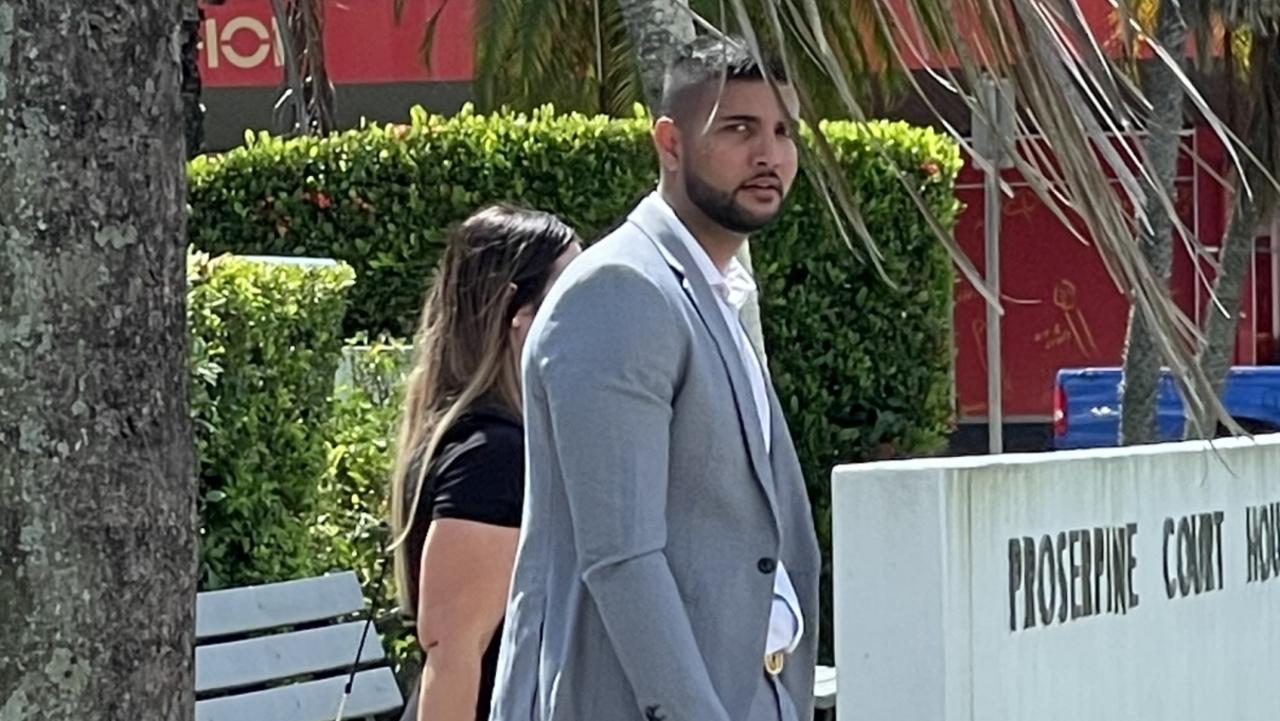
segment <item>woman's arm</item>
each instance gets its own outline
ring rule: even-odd
[[[451,518],[441,518],[432,522],[425,541],[421,563],[417,628],[419,641],[426,653],[418,711],[418,721],[474,721],[475,717],[482,657],[503,617],[520,529]]]

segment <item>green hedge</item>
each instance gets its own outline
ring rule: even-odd
[[[640,142],[644,120],[616,121],[540,113],[528,118],[509,117],[497,120],[466,111],[446,120],[415,108],[410,126],[373,127],[324,138],[279,139],[262,133],[246,145],[224,154],[199,157],[191,163],[188,225],[192,245],[204,251],[335,257],[353,265],[361,281],[354,290],[344,333],[382,332],[411,337],[445,229],[489,201],[506,198],[557,211],[588,236],[616,222],[625,207],[639,198],[656,168],[647,144]]]
[[[644,117],[620,120],[540,111],[530,115],[481,116],[465,111],[451,119],[416,111],[409,125],[370,127],[325,138],[276,139],[264,136],[227,154],[197,159],[190,168],[191,242],[202,250],[332,256],[349,262],[359,274],[345,331],[410,335],[445,230],[484,203],[506,199],[558,213],[590,239],[613,227],[654,184],[656,167]],[[880,121],[871,124],[829,123],[823,127],[859,198],[867,225],[885,255],[885,266],[896,287],[883,282],[872,267],[858,263],[832,232],[822,203],[802,175],[781,220],[753,239],[752,252],[762,293],[764,328],[772,373],[801,456],[824,546],[830,539],[829,473],[835,463],[932,452],[941,447],[952,424],[951,302],[953,278],[950,263],[885,158],[906,173],[938,217],[950,226],[960,210],[952,184],[961,164],[958,147],[934,131]]]
[[[353,270],[344,264],[326,267],[303,267],[194,253],[189,260],[189,319],[192,347],[192,401],[199,471],[198,505],[201,524],[201,587],[206,589],[287,579],[314,573],[316,556],[310,527],[316,508],[316,488],[327,466],[326,443],[331,413],[329,398],[342,343],[340,329],[347,308],[346,291],[354,282]]]

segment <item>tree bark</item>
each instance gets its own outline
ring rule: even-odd
[[[185,313],[184,146],[179,3],[163,0],[93,3],[64,0],[0,0],[0,621],[0,719],[31,721],[78,719],[185,721],[193,716],[192,649],[196,571],[194,482]]]
[[[1244,281],[1249,263],[1253,257],[1257,229],[1264,213],[1273,207],[1274,190],[1255,163],[1247,163],[1245,167],[1247,181],[1254,194],[1251,198],[1246,195],[1237,175],[1233,186],[1234,200],[1231,215],[1222,245],[1219,270],[1214,280],[1213,293],[1227,313],[1213,306],[1208,309],[1197,353],[1197,363],[1213,385],[1214,395],[1221,397],[1235,349]],[[1217,426],[1211,412],[1193,418],[1189,417],[1184,429],[1184,438],[1209,438],[1214,436]],[[1255,142],[1251,147],[1259,148]]]
[[[688,10],[688,0],[617,0],[634,48],[640,72],[646,104],[655,113],[659,107],[665,71],[675,49],[695,38],[695,28]]]
[[[1131,306],[1124,356],[1121,398],[1120,442],[1127,445],[1153,442],[1158,439],[1157,403],[1162,365],[1162,358],[1147,320],[1135,306]],[[1164,193],[1174,200],[1179,138],[1183,122],[1184,91],[1173,70],[1156,61],[1151,67],[1144,83],[1144,93],[1154,108],[1147,129],[1146,149]],[[1139,229],[1140,249],[1152,272],[1167,285],[1171,274],[1173,222],[1160,203],[1157,188],[1147,187],[1143,201],[1151,227]],[[1156,39],[1180,64],[1184,64],[1187,30],[1179,0],[1161,0],[1157,14]]]

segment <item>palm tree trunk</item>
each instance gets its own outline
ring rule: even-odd
[[[0,5],[0,219],[0,716],[6,719],[147,719],[187,721],[194,715],[192,656],[196,575],[194,454],[189,415],[186,322],[185,148],[178,39],[183,8],[171,0],[87,4],[68,0],[4,0]]]
[[[335,130],[335,94],[327,72],[324,38],[324,0],[272,0],[272,7],[279,29],[284,68],[284,84],[277,104],[276,123],[278,131],[290,135],[325,135]]]
[[[1206,319],[1197,353],[1197,363],[1212,383],[1215,394],[1220,397],[1228,374],[1236,343],[1236,333],[1239,321],[1243,287],[1249,263],[1253,256],[1257,228],[1265,212],[1273,206],[1275,191],[1256,164],[1250,163],[1245,165],[1247,183],[1254,193],[1251,199],[1244,191],[1238,175],[1233,183],[1234,205],[1222,245],[1219,270],[1213,285],[1213,293],[1226,313],[1215,307],[1211,308]],[[1183,432],[1185,438],[1208,438],[1213,436],[1216,426],[1212,414],[1207,414],[1188,419]]]
[[[274,112],[276,130],[287,135],[305,134],[311,125],[303,82],[303,56],[306,50],[298,46],[299,38],[292,25],[293,6],[285,0],[270,0],[279,35],[283,60],[283,86]]]
[[[1232,180],[1233,202],[1231,214],[1222,244],[1218,275],[1214,278],[1213,293],[1226,312],[1212,306],[1204,322],[1196,356],[1196,363],[1212,385],[1213,391],[1220,399],[1228,375],[1235,346],[1244,282],[1254,251],[1257,227],[1275,208],[1280,196],[1270,181],[1256,164],[1247,161],[1243,183],[1237,173]],[[1239,135],[1246,138],[1249,149],[1275,174],[1280,156],[1277,152],[1276,117],[1280,109],[1280,91],[1273,79],[1280,60],[1280,37],[1267,33],[1253,33],[1247,76],[1230,88],[1242,108]],[[1218,425],[1212,415],[1204,414],[1197,418],[1188,418],[1183,431],[1186,438],[1207,438],[1215,435]],[[1252,192],[1251,196],[1244,192],[1245,184]]]
[[[327,55],[324,43],[324,33],[326,8],[324,0],[308,0],[296,4],[294,22],[298,27],[294,32],[300,32],[306,41],[306,71],[305,78],[312,125],[307,131],[313,134],[324,135],[333,132],[336,126],[335,93],[327,71]]]
[[[1157,402],[1162,363],[1152,330],[1136,306],[1131,306],[1124,356],[1123,381],[1121,397],[1120,443],[1125,444],[1149,443],[1158,439]],[[1174,71],[1160,62],[1152,62],[1144,83],[1144,94],[1153,106],[1145,145],[1163,192],[1170,199],[1174,199],[1179,139],[1183,118],[1184,91]],[[1162,207],[1158,188],[1148,187],[1143,201],[1151,229],[1142,227],[1139,232],[1140,247],[1145,260],[1156,277],[1167,283],[1171,275],[1172,248],[1172,220]],[[1157,14],[1156,39],[1180,64],[1184,63],[1187,30],[1179,0],[1161,0]]]
[[[692,40],[695,36],[694,23],[688,11],[688,0],[617,0],[633,43],[640,72],[645,100],[648,107],[655,112],[659,106],[665,70],[675,48]]]

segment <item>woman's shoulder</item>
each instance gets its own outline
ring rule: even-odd
[[[495,404],[480,404],[469,409],[459,417],[442,438],[441,448],[437,455],[439,472],[457,470],[459,466],[480,466],[492,468],[512,463],[523,464],[524,433],[520,421],[514,414]]]
[[[518,419],[501,409],[477,408],[469,411],[455,423],[445,437],[446,442],[433,465],[432,518],[452,518],[513,527],[519,525],[523,491],[524,457],[523,431]]]
[[[470,446],[483,446],[491,450],[500,450],[512,447],[522,449],[524,440],[523,427],[518,417],[497,404],[485,404],[472,407],[462,414],[445,435],[444,440],[446,444],[459,443]]]

